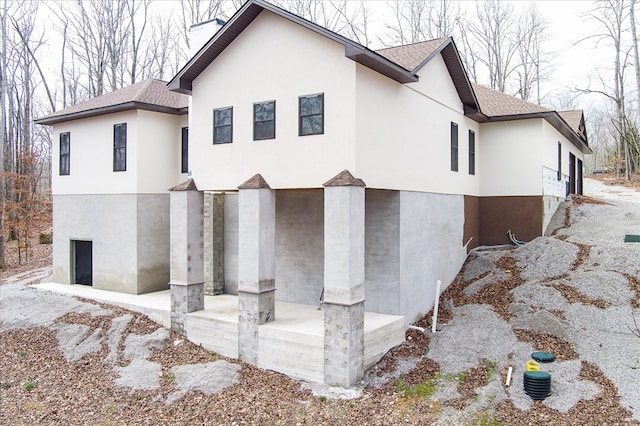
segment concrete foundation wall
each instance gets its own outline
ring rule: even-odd
[[[137,290],[138,294],[147,293],[168,288],[169,276],[168,260],[170,250],[169,227],[169,198],[168,194],[157,195],[139,194],[137,198]]]
[[[224,212],[224,272],[225,276],[224,283],[224,294],[230,294],[237,295],[238,289],[238,197],[238,193],[225,193]]]
[[[324,283],[324,217],[323,213],[324,205],[324,195],[321,189],[309,190],[281,190],[276,192],[276,300],[311,305],[319,303]]]
[[[204,241],[203,245],[204,253],[204,261],[205,295],[216,295],[224,293],[224,208],[225,194],[206,192],[204,195],[203,229],[204,235]]]
[[[547,231],[547,229],[551,221],[559,206],[566,199],[563,197],[549,196],[545,195],[543,198],[543,212],[542,233],[543,236]]]
[[[169,194],[108,194],[104,195],[53,195],[53,221],[54,233],[53,250],[54,282],[71,284],[71,240],[92,240],[93,287],[106,290],[135,294],[139,294],[168,288],[169,266],[169,228],[168,224],[169,206]]]
[[[400,191],[400,273],[401,315],[405,315],[405,322],[409,324],[431,309],[435,300],[436,280],[442,280],[442,292],[450,284],[459,271],[466,257],[466,251],[462,244],[464,225],[464,197],[460,195],[447,195]]]
[[[365,196],[365,311],[393,314],[401,314],[402,310],[399,290],[400,268],[399,254],[400,228],[400,193],[396,191],[366,189]]]

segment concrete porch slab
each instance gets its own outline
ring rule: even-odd
[[[259,356],[258,367],[279,372],[298,379],[320,382],[324,382],[324,312],[316,306],[277,301],[275,309],[276,320],[259,326]],[[188,314],[185,328],[187,339],[221,355],[233,358],[238,358],[238,297],[233,295],[205,296],[204,310]],[[34,284],[36,288],[85,298],[115,305],[144,314],[165,327],[170,328],[170,290],[138,295],[133,295],[96,289],[88,286],[51,283]],[[404,341],[404,317],[370,312],[366,312],[364,322],[364,369],[371,367],[389,350]]]

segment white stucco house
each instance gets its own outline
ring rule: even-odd
[[[451,38],[374,51],[261,0],[250,0],[215,33],[168,84],[151,79],[38,119],[37,123],[52,125],[55,143],[53,163],[60,168],[53,178],[54,224],[54,281],[138,294],[170,287],[173,328],[189,335],[189,313],[203,309],[203,295],[237,295],[236,347],[230,354],[260,366],[266,365],[267,324],[278,322],[275,301],[317,306],[322,296],[324,323],[319,339],[319,380],[350,387],[387,349],[403,340],[404,327],[433,307],[436,280],[451,283],[472,247],[508,243],[508,229],[523,241],[542,235],[557,207],[568,193],[581,193],[583,156],[590,152],[581,111],[556,112],[470,82]],[[365,332],[368,312],[398,317],[402,326],[388,329],[389,337],[376,344]],[[288,373],[285,367],[270,367]]]

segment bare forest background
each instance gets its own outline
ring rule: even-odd
[[[30,242],[38,236],[47,240],[45,229],[51,226],[51,157],[52,137],[50,127],[34,125],[33,119],[148,78],[168,80],[189,60],[189,28],[194,24],[217,18],[227,20],[244,2],[240,0],[102,0],[72,1],[0,0],[2,42],[0,54],[0,146],[0,268],[5,267],[5,242],[16,241],[19,263],[28,261]],[[595,68],[588,84],[545,91],[545,82],[553,77],[555,59],[562,54],[552,42],[548,22],[537,3],[490,0],[476,3],[447,0],[428,0],[373,2],[354,1],[290,0],[273,3],[373,49],[453,36],[471,80],[532,102],[558,110],[576,109],[583,97],[596,98],[586,112],[589,141],[594,153],[587,165],[589,169],[606,169],[630,179],[640,169],[640,64],[638,50],[635,0],[604,0],[592,2],[581,18],[589,30],[577,43],[596,47],[609,59]]]

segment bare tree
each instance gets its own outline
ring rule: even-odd
[[[0,121],[1,125],[0,134],[0,269],[5,268],[5,240],[6,236],[4,228],[5,202],[6,193],[5,184],[5,154],[4,156],[7,139],[7,131],[6,97],[8,92],[7,75],[7,25],[8,7],[7,0],[4,0],[2,6],[1,29],[0,28],[2,40],[0,56]]]
[[[371,43],[371,37],[369,33],[369,25],[371,13],[365,1],[331,0],[275,0],[274,3],[280,7],[317,24],[366,46]]]
[[[129,0],[127,3],[127,14],[130,24],[130,32],[129,30],[131,44],[130,61],[130,83],[136,83],[139,71],[144,73],[145,69],[139,70],[138,69],[140,58],[141,43],[142,44],[147,26],[148,12],[150,0],[144,0],[136,2],[135,0]],[[141,18],[142,24],[138,29],[136,21],[139,14],[142,14]]]
[[[156,78],[163,79],[167,76],[171,76],[178,72],[177,65],[181,56],[179,40],[181,34],[177,31],[173,21],[170,16],[155,16],[150,29],[149,40],[146,47],[145,58],[145,63],[148,64],[149,72],[148,76]]]
[[[225,17],[223,0],[184,0],[180,2],[181,13],[182,21],[181,19],[182,34],[184,42],[187,47],[187,52],[190,47],[190,27],[195,24],[207,21],[216,18]]]
[[[636,110],[636,114],[640,119],[640,60],[638,48],[638,41],[636,25],[635,18],[635,6],[636,0],[631,0],[630,7],[630,14],[629,12],[631,30],[633,51],[634,61],[635,64],[634,69],[635,73],[636,93],[636,101],[637,105]]]
[[[388,4],[392,20],[385,23],[387,31],[387,41],[384,45],[401,45],[419,42],[427,40],[451,36],[460,17],[460,10],[456,3],[450,0],[394,0]]]
[[[469,34],[463,37],[471,42],[470,50],[477,49],[484,54],[477,57],[477,61],[483,65],[488,73],[489,86],[502,92],[507,92],[507,82],[518,65],[516,60],[519,46],[516,28],[514,24],[514,12],[511,4],[494,0],[489,0],[485,2],[476,4],[476,19],[467,21],[463,31]]]
[[[546,73],[546,67],[550,62],[549,55],[544,48],[543,44],[547,37],[548,24],[540,13],[536,3],[532,3],[529,7],[526,8],[518,22],[516,38],[518,42],[518,51],[519,65],[515,71],[518,77],[518,88],[516,94],[525,100],[531,100],[534,96],[534,85],[536,90],[535,97],[539,105],[541,101],[540,90],[540,83]]]
[[[583,93],[599,93],[612,101],[615,105],[615,113],[613,124],[617,131],[617,157],[623,161],[627,179],[630,179],[631,167],[628,148],[625,137],[627,133],[625,115],[625,70],[628,64],[631,49],[624,45],[623,36],[626,30],[626,21],[629,16],[629,9],[624,0],[602,0],[585,16],[599,25],[599,32],[588,37],[583,40],[595,40],[596,46],[605,42],[611,43],[613,48],[614,64],[613,74],[614,84],[613,92],[600,75],[599,77],[601,88],[594,89],[590,87],[577,89]],[[619,173],[621,164],[616,164],[616,173]]]

